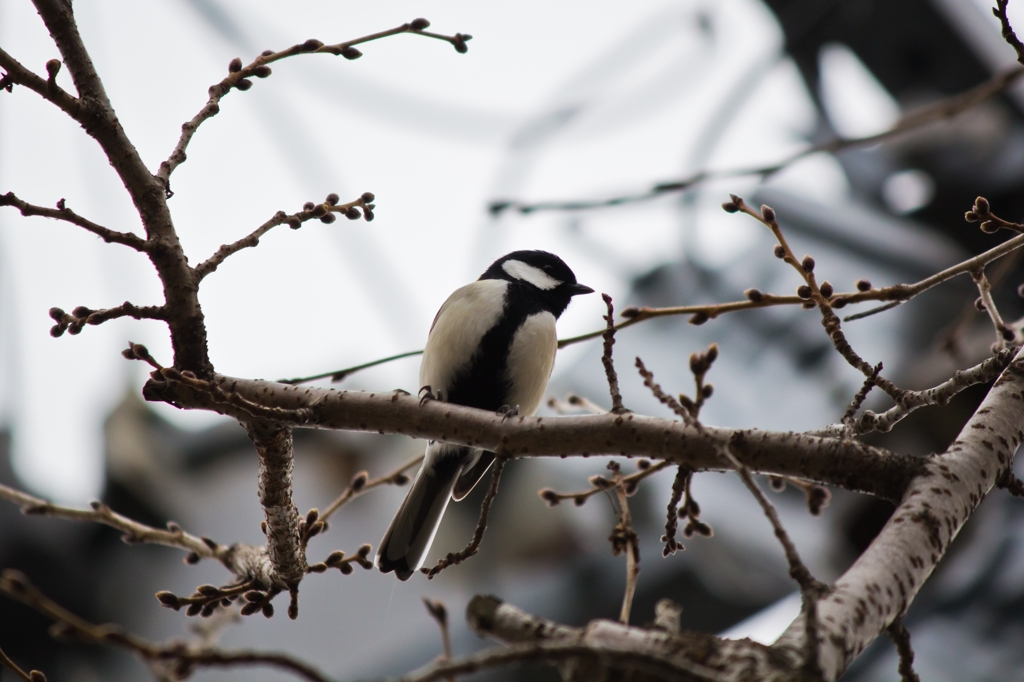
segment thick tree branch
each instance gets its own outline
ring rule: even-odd
[[[208,357],[206,329],[195,282],[174,227],[166,202],[162,183],[149,172],[135,147],[128,138],[119,121],[78,31],[71,3],[61,0],[33,0],[37,9],[61,54],[80,96],[78,109],[73,117],[100,146],[130,195],[145,228],[148,246],[146,252],[157,271],[165,293],[168,326],[170,330],[175,366],[195,372],[201,376],[209,375],[213,369]]]
[[[1018,351],[948,451],[929,459],[920,475],[914,479],[886,526],[850,569],[836,581],[833,591],[818,603],[821,665],[826,680],[836,680],[859,653],[897,619],[901,618],[974,509],[1012,466],[1013,456],[1024,437],[1021,416],[1024,399],[1024,352]],[[801,647],[805,636],[805,626],[798,620],[792,624],[775,647]]]
[[[245,424],[250,437],[255,443],[259,460],[259,497],[265,513],[268,557],[275,573],[274,577],[290,589],[298,585],[308,571],[300,526],[300,517],[292,497],[292,475],[294,460],[292,429],[285,425],[254,420]]]
[[[64,199],[58,200],[56,208],[49,208],[30,204],[15,196],[12,191],[0,196],[0,206],[9,206],[17,208],[23,216],[41,216],[64,221],[79,226],[98,236],[108,243],[119,243],[143,252],[147,250],[148,244],[145,240],[132,233],[119,232],[99,225],[82,217],[65,206]]]
[[[306,427],[396,434],[468,445],[493,450],[502,448],[512,456],[577,456],[608,455],[641,456],[668,460],[698,470],[723,470],[716,443],[733,442],[733,453],[753,471],[806,479],[898,500],[908,482],[923,464],[918,458],[892,453],[844,438],[825,438],[795,433],[703,427],[703,432],[674,420],[637,415],[608,414],[555,417],[516,417],[509,420],[490,412],[434,401],[420,405],[419,398],[399,392],[375,393],[282,385],[274,382],[217,377],[213,382],[168,380],[158,371],[144,388],[144,397],[192,409],[208,409],[248,422],[254,417],[247,409],[274,415],[275,419]]]

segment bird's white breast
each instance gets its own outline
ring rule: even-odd
[[[420,386],[430,386],[436,395],[437,390],[447,391],[456,374],[470,363],[484,335],[499,322],[504,306],[504,297],[508,284],[505,280],[487,279],[473,282],[454,291],[440,308],[428,336],[420,371]]]
[[[520,414],[527,415],[534,414],[543,398],[547,383],[552,371],[557,350],[556,318],[550,312],[540,312],[527,317],[514,335],[510,349],[507,365],[507,376],[511,380],[512,392],[508,399],[509,407],[519,405]]]

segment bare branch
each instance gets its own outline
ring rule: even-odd
[[[607,314],[604,318],[607,326],[603,336],[604,341],[602,359],[612,401],[611,412],[618,415],[629,411],[624,408],[612,356],[612,349],[615,342],[614,308],[611,297],[607,294],[601,294],[607,308]]]
[[[292,497],[292,473],[294,462],[292,427],[258,420],[245,423],[247,431],[256,446],[259,462],[259,498],[265,514],[268,555],[276,577],[290,589],[297,585],[308,571],[300,526],[299,514]],[[294,619],[298,615],[290,609],[288,615]]]
[[[0,65],[6,72],[0,80],[0,90],[5,90],[11,91],[11,86],[15,84],[27,87],[58,107],[72,118],[78,120],[81,113],[80,101],[62,89],[51,79],[43,79],[21,64],[4,50],[0,48]]]
[[[95,326],[111,320],[123,317],[130,317],[137,320],[147,319],[158,320],[166,320],[167,313],[166,306],[136,306],[127,301],[119,306],[107,309],[93,310],[83,306],[76,307],[70,314],[59,308],[55,307],[49,310],[49,316],[57,323],[49,330],[52,337],[60,337],[66,331],[72,335],[78,335],[87,324]]]
[[[978,289],[980,296],[976,305],[987,313],[994,327],[996,338],[993,349],[997,351],[1005,348],[1008,342],[1014,342],[1017,334],[1003,321],[992,296],[992,288],[982,268],[972,272],[972,278]]]
[[[150,244],[145,240],[132,233],[119,232],[99,225],[80,216],[66,206],[63,198],[57,202],[56,208],[48,208],[27,203],[10,192],[0,196],[0,206],[9,206],[17,208],[23,216],[41,216],[64,221],[81,227],[98,236],[108,243],[117,243],[125,245],[141,252],[146,252]]]
[[[192,409],[209,409],[247,422],[255,412],[263,411],[286,423],[307,427],[396,434],[479,447],[493,451],[502,449],[514,456],[566,456],[613,455],[649,457],[686,465],[697,471],[724,468],[714,443],[727,442],[739,435],[743,443],[733,443],[733,453],[756,471],[817,481],[898,500],[908,482],[919,470],[924,460],[890,452],[842,437],[825,437],[789,432],[730,429],[704,425],[702,429],[673,420],[632,414],[505,418],[491,412],[433,400],[421,405],[418,398],[403,392],[370,393],[283,385],[272,382],[219,376],[207,383],[167,369],[151,376],[143,391],[144,397]]]
[[[267,65],[286,58],[302,54],[323,53],[343,56],[347,59],[357,59],[362,53],[353,46],[402,33],[410,33],[449,42],[461,53],[467,52],[466,43],[472,37],[467,34],[448,36],[425,31],[429,24],[425,19],[418,19],[395,28],[334,45],[326,45],[317,39],[311,39],[278,52],[267,50],[245,67],[237,57],[229,65],[229,75],[208,89],[209,98],[205,106],[190,120],[182,125],[182,131],[178,142],[168,159],[162,162],[155,176],[163,184],[168,197],[174,195],[170,190],[170,177],[176,168],[186,160],[186,149],[196,131],[202,123],[219,113],[221,99],[234,89],[247,90],[253,86],[252,77],[265,78],[271,75],[271,69]]]
[[[831,593],[819,601],[820,659],[825,680],[834,680],[846,669],[853,657],[904,613],[975,508],[1012,466],[1012,460],[1020,441],[1020,395],[1024,388],[1024,353],[1018,352],[948,450],[927,460],[923,472],[913,480],[889,521],[868,548],[836,582]],[[795,621],[775,646],[781,650],[805,641],[805,625]]]
[[[176,661],[176,669],[183,679],[196,667],[229,667],[251,665],[269,665],[292,673],[311,682],[330,682],[328,678],[310,665],[287,654],[250,651],[228,651],[202,646],[191,646],[180,643],[161,645],[150,642],[114,624],[95,625],[77,616],[51,600],[30,583],[24,575],[16,571],[6,570],[0,576],[0,591],[32,608],[55,621],[55,633],[64,638],[74,638],[90,644],[113,646],[128,650],[144,661]]]
[[[841,419],[841,423],[845,425],[852,425],[854,418],[873,387],[875,386],[877,378],[883,367],[883,365],[880,361],[875,367],[871,375],[867,377],[863,383],[861,388],[854,397]]]
[[[237,567],[234,557],[235,548],[219,544],[208,538],[195,536],[182,530],[175,522],[169,522],[166,530],[145,525],[115,512],[102,502],[93,502],[90,510],[65,507],[0,484],[0,497],[19,505],[23,514],[35,516],[48,516],[67,520],[93,522],[109,526],[123,533],[125,542],[129,544],[156,544],[185,550],[195,557],[195,561],[202,559],[215,559],[234,573]]]
[[[447,610],[443,602],[439,601],[433,601],[423,596],[423,602],[428,612],[438,625],[442,637],[443,655],[440,660],[444,662],[449,661],[453,658],[453,654],[449,632]],[[446,678],[448,682],[454,682],[455,678],[454,673]]]
[[[341,213],[352,219],[357,219],[362,216],[368,221],[373,220],[374,195],[366,191],[360,198],[345,204],[338,204],[338,195],[331,193],[323,203],[315,205],[311,202],[307,203],[302,211],[291,215],[279,211],[271,218],[247,236],[232,243],[223,245],[209,258],[194,268],[195,278],[197,283],[214,271],[225,259],[243,249],[257,247],[260,238],[272,228],[286,223],[293,229],[297,229],[304,223],[317,217],[324,223],[332,223],[335,219],[334,213]]]
[[[479,520],[469,544],[464,549],[457,553],[450,553],[431,568],[420,568],[421,572],[427,575],[428,579],[432,579],[443,570],[451,566],[460,564],[477,553],[487,526],[490,508],[497,494],[501,473],[509,457],[500,450],[496,455],[491,476],[490,485],[483,500]]]
[[[992,9],[993,14],[1000,22],[1003,39],[1016,51],[1018,62],[1024,64],[1024,45],[1016,35],[1007,17],[1006,10],[1009,0],[996,0],[996,7]]]
[[[572,493],[561,493],[548,488],[544,488],[538,491],[538,496],[550,506],[555,506],[564,500],[572,500],[575,506],[581,506],[591,497],[599,493],[605,492],[613,486],[610,480],[602,476],[594,476],[590,478],[591,487],[589,490]],[[638,463],[638,471],[623,477],[623,483],[627,493],[631,495],[635,492],[640,481],[671,466],[671,462],[663,462],[653,465],[646,459],[640,459]]]
[[[405,472],[421,463],[425,455],[421,454],[406,462],[390,473],[375,479],[369,479],[366,471],[357,472],[341,495],[337,498],[319,515],[319,519],[326,524],[329,517],[350,501],[374,488],[385,485],[395,485],[400,486],[405,485],[410,479]]]
[[[352,374],[362,370],[404,358],[422,355],[424,351],[422,349],[403,353],[383,358],[340,370],[328,372],[306,377],[279,380],[279,383],[291,385],[296,385],[330,377],[332,382],[339,382],[346,378]]]
[[[656,184],[640,192],[590,200],[549,201],[532,203],[505,200],[492,202],[490,212],[496,215],[509,210],[527,214],[543,211],[574,211],[617,206],[651,200],[668,194],[684,192],[711,181],[752,176],[767,178],[802,159],[820,152],[834,153],[847,149],[869,146],[884,142],[929,124],[949,119],[1004,91],[1024,74],[1024,69],[1016,68],[996,75],[984,83],[959,94],[906,114],[888,131],[859,138],[836,138],[807,148],[770,165],[719,171],[700,171],[684,179]]]
[[[628,503],[628,496],[619,465],[613,461],[608,466],[613,472],[613,482],[618,502],[618,514],[619,522],[614,529],[610,538],[613,550],[613,555],[626,554],[627,563],[626,570],[626,584],[620,614],[620,622],[629,625],[631,609],[640,571],[639,538],[633,526]]]
[[[885,630],[895,645],[899,656],[899,671],[902,682],[921,682],[919,677],[913,669],[914,652],[911,646],[910,633],[901,620],[896,620]]]
[[[11,670],[21,678],[27,682],[46,682],[46,677],[41,671],[33,670],[27,673],[21,668],[11,659],[7,655],[1,648],[0,651],[0,665],[6,667]]]
[[[887,432],[897,423],[917,409],[926,406],[947,404],[952,398],[968,387],[993,380],[1009,365],[1018,349],[1014,347],[1001,350],[991,357],[971,368],[957,371],[952,378],[932,388],[921,391],[907,391],[902,402],[880,414],[868,410],[852,424],[853,433],[858,436],[872,431]]]

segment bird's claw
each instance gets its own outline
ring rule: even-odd
[[[441,400],[441,393],[439,390],[436,396],[429,384],[420,388],[418,394],[420,397],[420,406],[423,406],[426,402],[434,400]]]
[[[503,405],[497,412],[498,415],[502,416],[502,420],[503,422],[518,415],[519,413],[519,405],[511,406],[507,405]]]

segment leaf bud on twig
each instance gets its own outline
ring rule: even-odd
[[[784,259],[786,256],[786,252],[784,248],[780,245],[776,245],[773,252],[775,256],[780,259]]]
[[[337,193],[331,193],[326,196],[325,202],[330,205],[333,206],[337,205],[341,199]]]
[[[974,306],[977,310],[982,311],[986,311],[986,306],[984,302],[982,297],[979,296],[974,302]]]
[[[241,59],[235,56],[229,63],[229,72],[236,73],[242,70],[243,65]]]
[[[334,213],[327,213],[319,218],[321,222],[326,224],[330,224],[336,221],[336,217]]]
[[[264,65],[260,65],[254,68],[254,75],[259,78],[265,78],[269,77],[272,73],[271,67]]]
[[[830,282],[824,281],[820,286],[820,290],[822,295],[826,298],[830,298],[834,292],[833,287]]]
[[[543,488],[538,491],[539,497],[550,507],[556,506],[560,503],[560,499],[558,495],[554,490],[547,488]]]
[[[840,309],[845,307],[848,302],[848,298],[841,296],[839,296],[831,301],[831,306],[835,309]]]
[[[270,56],[274,54],[274,50],[270,49],[267,49],[261,52],[262,57],[263,56]]]
[[[61,67],[61,61],[56,59],[51,59],[46,62],[45,67],[48,75],[48,79],[50,82],[54,81]]]
[[[803,271],[808,273],[813,272],[815,266],[815,262],[813,258],[808,255],[805,255],[801,263],[801,267]]]
[[[375,217],[374,213],[369,207],[365,207],[364,210],[363,216],[367,222],[373,221]]]
[[[812,294],[812,290],[810,286],[805,284],[799,286],[796,291],[799,298],[804,299],[810,299]]]
[[[705,323],[710,319],[708,314],[706,312],[700,311],[691,316],[689,323],[693,325],[697,326],[701,325]]]
[[[235,87],[241,91],[246,91],[252,87],[252,81],[245,78],[241,78],[236,84]]]
[[[410,24],[411,29],[417,31],[422,31],[430,27],[430,23],[427,19],[423,18],[418,18],[413,20]]]
[[[856,281],[855,285],[858,291],[865,292],[870,291],[872,287],[871,281],[864,279],[860,279]]]
[[[372,203],[375,199],[375,194],[371,192],[364,192],[360,197],[362,201],[366,203]]]
[[[315,39],[307,39],[302,45],[302,49],[307,52],[311,52],[319,49],[323,47],[323,43],[319,40]]]
[[[356,48],[351,46],[345,46],[341,51],[341,56],[349,60],[353,60],[357,59],[362,56],[362,52]]]
[[[770,207],[766,205],[762,205],[761,209],[761,213],[763,218],[766,222],[772,223],[776,221],[776,215],[774,210]]]
[[[709,399],[713,394],[714,388],[713,384],[707,384],[702,387],[702,395],[704,399]]]
[[[990,205],[986,197],[978,196],[975,201],[973,211],[981,217],[990,213]]]
[[[361,217],[361,213],[356,207],[352,206],[346,210],[345,215],[349,220],[356,220]]]
[[[458,33],[453,37],[452,43],[458,53],[464,54],[468,51],[468,47],[466,44],[466,40],[471,37],[460,33]]]
[[[964,217],[965,221],[971,223],[977,222],[979,220],[979,216],[973,211],[966,211]]]
[[[740,207],[733,201],[724,202],[721,206],[724,211],[728,213],[735,213],[739,211]]]
[[[763,293],[759,290],[755,288],[750,288],[744,292],[747,299],[752,302],[757,303],[763,300]]]
[[[988,234],[992,234],[996,233],[999,229],[998,224],[994,221],[989,220],[981,223],[979,227],[984,233]]]

